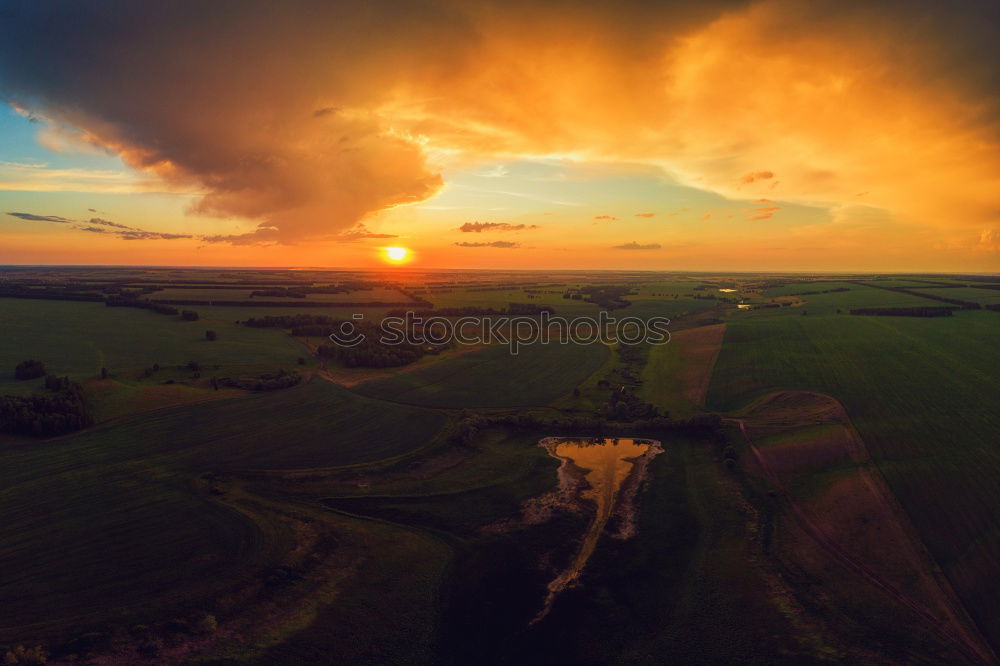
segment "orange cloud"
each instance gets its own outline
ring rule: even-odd
[[[50,9],[26,3],[0,24],[0,93],[48,125],[51,147],[94,146],[118,153],[126,163],[167,185],[197,195],[192,211],[251,220],[249,231],[212,237],[236,244],[334,240],[374,214],[426,199],[440,191],[442,165],[486,166],[539,156],[651,165],[681,183],[737,199],[746,185],[782,186],[782,201],[835,208],[856,200],[859,187],[870,187],[865,202],[912,229],[962,227],[968,232],[997,226],[996,192],[1000,190],[1000,102],[993,85],[997,78],[990,5],[969,0],[960,12],[935,1],[807,3],[780,0],[692,3],[576,3],[570,13],[562,3],[443,3],[414,5],[383,0],[360,12],[345,3],[271,5],[247,0],[237,22],[224,4],[209,3],[194,12],[187,3],[167,3],[149,14],[119,12],[115,6],[65,5],[60,21],[76,28],[70,35],[50,30]],[[147,185],[116,176],[100,187],[133,190]],[[634,104],[634,91],[644,90],[644,104]]]
[[[759,171],[748,173],[739,178],[739,182],[742,184],[749,184],[757,181],[773,179],[774,177],[774,173],[770,171]]]

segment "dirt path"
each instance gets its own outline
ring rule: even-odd
[[[947,610],[947,617],[940,617],[924,604],[908,595],[882,576],[860,557],[852,553],[795,499],[767,458],[754,443],[747,430],[745,418],[730,418],[726,421],[736,423],[766,478],[784,497],[797,524],[815,543],[842,563],[859,574],[894,600],[909,609],[926,622],[930,631],[955,647],[971,664],[997,664],[996,656],[978,633],[954,592],[944,587],[947,583],[931,575],[937,586],[936,603]],[[874,499],[886,504],[900,521],[909,519],[897,514],[903,510],[896,507],[895,497],[885,497],[892,492],[886,484],[863,470],[859,470]],[[849,455],[857,461],[862,456],[867,459],[867,448],[849,423],[845,423],[850,434]],[[914,543],[903,545],[917,551],[926,552],[921,543]],[[842,413],[844,408],[830,396],[821,396],[835,403]],[[911,534],[912,530],[900,529],[900,533]],[[822,395],[797,392],[803,395]],[[933,563],[928,562],[926,569]]]

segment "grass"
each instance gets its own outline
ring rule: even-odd
[[[261,527],[240,512],[214,500],[196,481],[203,472],[222,474],[245,469],[318,468],[356,464],[393,457],[416,450],[432,439],[444,422],[441,415],[416,408],[378,403],[325,382],[316,381],[274,394],[257,394],[133,416],[62,439],[11,445],[0,451],[0,544],[0,640],[18,640],[52,631],[59,626],[88,626],[102,619],[159,616],[180,604],[191,607],[250,576],[280,539],[271,528]]]
[[[930,319],[899,317],[753,317],[731,320],[709,392],[708,406],[729,411],[768,391],[782,388],[812,390],[831,394],[844,404],[874,459],[939,565],[943,568],[976,621],[994,644],[1000,639],[1000,597],[987,591],[1000,572],[1000,517],[993,509],[1000,501],[1000,451],[989,445],[1000,428],[1000,400],[994,386],[999,366],[995,312],[961,312],[950,318]]]
[[[179,318],[132,308],[110,308],[100,304],[19,299],[0,299],[4,322],[3,343],[0,347],[0,393],[25,392],[40,386],[42,380],[20,381],[13,378],[14,365],[25,359],[34,358],[45,363],[48,372],[80,379],[99,376],[101,367],[106,367],[112,374],[140,370],[157,362],[162,366],[187,364],[191,359],[203,364],[229,366],[292,366],[303,353],[302,347],[282,331],[253,329],[218,320],[184,321]],[[219,338],[213,342],[206,341],[204,336],[207,329],[216,330]]]
[[[537,343],[521,347],[514,357],[506,346],[493,346],[441,361],[422,369],[360,384],[354,390],[371,397],[426,406],[459,408],[545,405],[568,393],[603,364],[608,354],[607,348],[599,343],[590,345]]]

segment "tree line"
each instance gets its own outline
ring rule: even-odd
[[[929,307],[890,307],[858,308],[849,310],[851,315],[881,316],[936,317],[951,316],[956,307],[931,306]]]
[[[902,287],[892,287],[872,284],[868,282],[867,286],[875,288],[918,297],[941,302],[953,304],[959,306],[961,309],[974,310],[982,309],[980,303],[957,299],[949,298],[923,292],[919,292]],[[910,315],[913,316],[935,316],[933,315]]]
[[[448,307],[429,310],[412,311],[415,316],[425,318],[434,316],[447,317],[486,316],[534,316],[544,313],[555,314],[556,310],[552,306],[527,303],[519,303],[511,302],[504,308],[470,306]],[[392,310],[386,314],[390,317],[403,317],[408,312],[404,310]]]
[[[382,334],[379,326],[372,322],[353,322],[356,331],[364,335],[364,339],[356,345],[348,346],[333,344],[320,344],[316,351],[320,357],[337,360],[347,368],[362,367],[372,367],[376,368],[397,367],[410,364],[422,358],[428,351],[423,346],[406,342],[398,344],[385,344],[381,342]],[[320,335],[329,336],[335,327],[319,325],[292,329],[292,334],[310,336]]]
[[[450,438],[451,443],[463,446],[473,446],[478,434],[484,430],[497,427],[536,432],[552,435],[583,436],[591,437],[597,435],[653,435],[674,433],[716,439],[722,438],[722,419],[716,414],[697,415],[687,419],[672,419],[666,416],[641,418],[628,422],[615,422],[597,417],[547,418],[524,412],[518,414],[500,415],[487,415],[471,413],[463,413]]]
[[[259,318],[251,317],[241,322],[244,326],[260,328],[285,328],[290,329],[308,326],[333,325],[335,320],[331,316],[300,313],[289,315],[267,315]],[[329,335],[328,331],[325,335]]]
[[[798,292],[791,294],[787,294],[790,296],[818,295],[819,294],[833,293],[846,292],[852,290],[847,287],[839,287],[830,289],[809,291]]]
[[[301,375],[281,369],[276,373],[265,373],[255,376],[230,377],[218,378],[213,377],[211,381],[213,388],[217,389],[221,386],[236,388],[253,391],[268,391],[284,389],[297,385],[301,382]]]
[[[81,386],[65,377],[60,378],[54,375],[47,375],[44,390],[25,396],[12,395],[0,396],[0,432],[41,437],[49,437],[76,431],[92,424],[93,420],[86,407]]]

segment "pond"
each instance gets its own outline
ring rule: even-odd
[[[632,509],[634,496],[645,473],[646,464],[662,450],[658,441],[649,439],[631,438],[599,438],[548,438],[539,443],[554,457],[564,461],[559,471],[561,489],[568,492],[575,491],[584,508],[595,512],[580,547],[570,566],[548,585],[548,597],[535,622],[545,616],[557,594],[578,579],[595,548],[610,519],[617,511],[624,521],[633,523]]]

